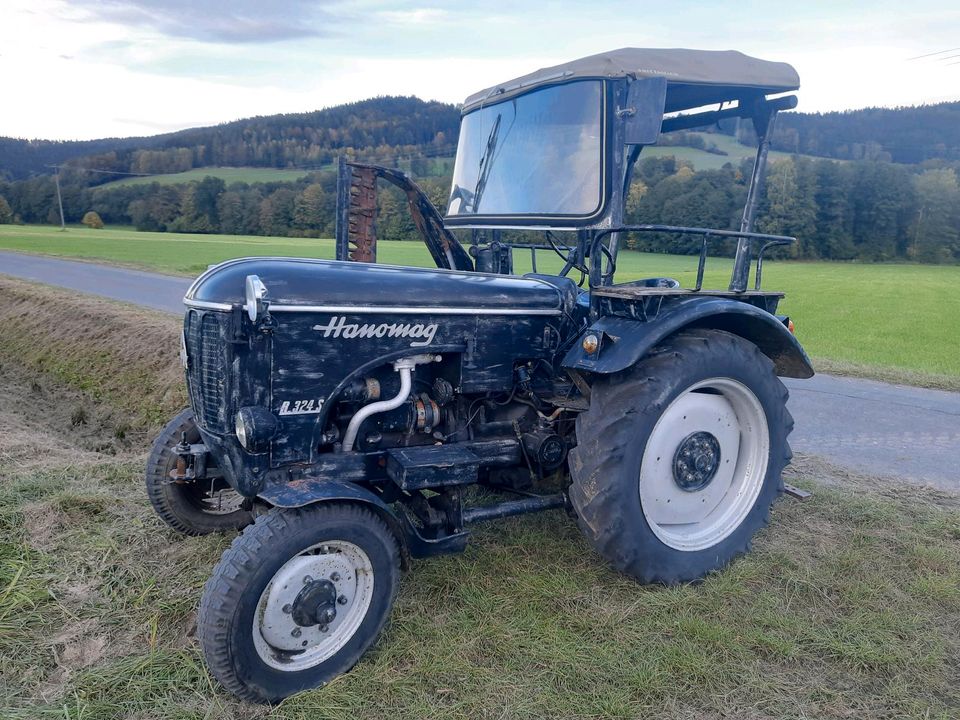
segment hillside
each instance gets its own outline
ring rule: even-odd
[[[155,174],[187,171],[194,168],[215,166],[313,169],[331,163],[340,152],[369,152],[417,154],[453,154],[459,126],[459,111],[454,105],[425,101],[412,97],[380,97],[307,113],[260,116],[214,126],[197,128],[144,138],[108,139],[79,142],[65,142],[0,138],[0,175],[13,180],[50,172],[49,164],[67,162],[70,166],[130,173]],[[92,177],[90,183],[107,181],[110,176]]]
[[[0,177],[15,180],[50,172],[49,164],[68,163],[72,166],[131,173],[158,174],[185,172],[199,167],[247,167],[312,170],[330,164],[340,152],[378,158],[453,156],[458,134],[459,110],[454,105],[408,97],[381,97],[307,113],[260,116],[212,126],[147,137],[68,142],[0,138]],[[826,113],[785,113],[779,119],[773,148],[781,152],[847,160],[875,160],[911,164],[935,160],[960,161],[960,102],[899,108],[876,108]],[[729,155],[732,163],[749,151],[753,139],[747,124],[742,125],[738,142],[729,142],[721,133],[732,136],[738,132],[734,124],[725,122],[719,133],[712,133],[710,142]],[[723,155],[688,148],[673,153],[702,169],[714,169],[726,162]],[[90,175],[88,185],[110,181],[109,175]],[[647,154],[667,155],[662,147]]]
[[[912,164],[933,160],[960,161],[960,102],[947,102],[938,104],[895,108],[874,108],[828,113],[785,113],[779,120],[772,147],[778,150],[846,160],[876,160]]]

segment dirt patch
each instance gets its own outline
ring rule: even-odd
[[[123,417],[79,390],[55,385],[45,377],[31,376],[8,362],[0,362],[0,469],[33,470],[73,463],[82,464],[93,461],[98,454],[114,455],[137,448],[141,441],[135,434],[118,431],[118,423],[122,423]]]

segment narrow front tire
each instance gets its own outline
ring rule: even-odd
[[[382,518],[360,504],[328,503],[296,509],[272,509],[237,537],[222,557],[205,586],[198,617],[198,637],[210,671],[226,689],[241,699],[272,704],[297,692],[318,687],[352,668],[377,638],[388,617],[396,594],[400,569],[399,542]]]

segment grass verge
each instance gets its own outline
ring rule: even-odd
[[[0,366],[18,374],[29,374],[33,392],[32,402],[43,414],[76,427],[109,428],[119,439],[131,432],[143,439],[187,403],[178,357],[179,319],[105,300],[11,279],[0,275],[0,338]],[[67,401],[62,394],[64,389],[78,394]]]
[[[841,472],[809,458],[797,458],[787,480],[815,492],[807,502],[781,501],[750,555],[698,584],[675,588],[643,587],[603,567],[566,516],[556,512],[482,526],[465,555],[418,562],[404,578],[392,620],[378,646],[350,673],[321,689],[292,698],[272,710],[238,703],[221,691],[207,674],[191,634],[202,585],[229,537],[183,538],[168,531],[154,518],[141,489],[142,443],[104,450],[41,397],[55,397],[69,408],[81,400],[105,415],[151,419],[163,407],[180,407],[169,394],[176,361],[142,350],[171,332],[164,318],[96,301],[63,318],[44,310],[18,345],[25,366],[4,356],[0,377],[0,716],[7,718],[143,719],[314,718],[656,717],[661,718],[955,718],[960,710],[960,503],[955,496]],[[8,332],[30,307],[55,304],[46,289],[4,285],[9,301],[0,330]],[[112,329],[109,350],[91,336],[101,324]]]

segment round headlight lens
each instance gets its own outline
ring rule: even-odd
[[[265,408],[256,406],[248,406],[240,409],[236,415],[235,430],[238,440],[245,450],[255,453],[264,452],[269,446],[270,441],[275,437],[279,426],[277,418]]]
[[[236,434],[241,445],[246,449],[248,449],[247,429],[243,419],[242,413],[238,411],[236,418],[235,426]]]

